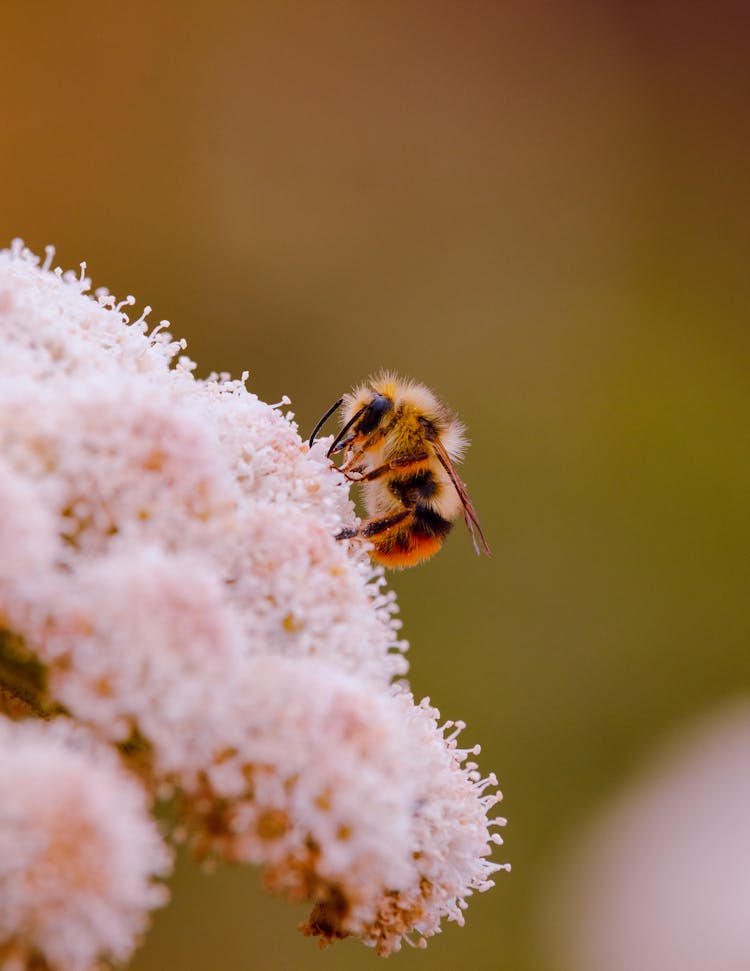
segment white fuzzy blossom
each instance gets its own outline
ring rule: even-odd
[[[494,776],[483,778],[456,743],[457,728],[438,725],[438,713],[425,702],[416,705],[402,679],[407,667],[392,595],[362,548],[348,548],[333,537],[354,518],[346,484],[326,458],[323,444],[307,449],[290,418],[224,374],[197,381],[183,347],[159,325],[149,333],[147,312],[130,321],[131,298],[118,304],[105,290],[89,297],[86,276],[52,271],[17,243],[0,254],[0,711],[0,765],[10,765],[20,737],[36,752],[62,747],[74,767],[59,792],[63,801],[79,786],[82,821],[99,840],[95,866],[84,847],[73,871],[84,876],[32,894],[22,872],[0,866],[0,948],[25,967],[88,971],[102,956],[127,957],[158,898],[150,878],[165,870],[165,854],[148,817],[153,801],[171,794],[176,809],[172,838],[187,838],[200,855],[263,865],[268,886],[313,906],[305,931],[327,940],[354,934],[384,954],[436,933],[443,917],[461,922],[467,896],[492,885],[491,845],[501,842],[487,813],[499,799]],[[24,775],[1,770],[19,804],[57,777],[42,754],[34,754]],[[20,838],[24,817],[41,840],[53,818],[41,812],[0,817],[0,846]],[[92,891],[86,875],[99,886],[101,919],[78,920]],[[73,723],[97,743],[71,745],[58,726]],[[129,811],[115,826],[108,805],[121,798]],[[122,870],[131,832],[138,835],[129,875]],[[61,816],[71,824],[66,852],[75,853],[77,817]],[[36,715],[51,719],[13,728],[8,719]],[[59,891],[67,908],[50,917],[50,899]],[[71,915],[64,934],[51,932],[62,913]],[[58,820],[50,838],[67,838]]]

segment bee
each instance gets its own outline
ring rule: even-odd
[[[401,379],[391,372],[381,372],[338,400],[323,416],[310,436],[310,447],[325,422],[342,406],[342,426],[326,455],[345,452],[339,470],[348,481],[361,484],[368,518],[356,528],[346,528],[335,536],[340,540],[362,537],[372,543],[371,559],[390,568],[409,567],[436,554],[459,515],[463,515],[477,553],[492,555],[466,488],[453,463],[460,460],[468,444],[461,421],[425,385]]]

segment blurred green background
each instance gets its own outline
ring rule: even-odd
[[[483,743],[482,769],[498,771],[510,821],[501,858],[514,864],[493,891],[472,900],[463,931],[449,924],[424,953],[407,950],[390,960],[401,968],[555,971],[535,958],[536,915],[556,859],[592,811],[663,733],[747,689],[749,527],[748,342],[750,210],[750,16],[744,3],[608,2],[213,2],[52,3],[6,0],[0,3],[0,62],[3,66],[0,241],[20,234],[37,253],[52,241],[65,268],[86,259],[95,283],[154,306],[153,320],[168,317],[204,375],[213,370],[250,371],[250,387],[269,402],[289,394],[303,434],[338,395],[383,365],[430,384],[461,413],[473,440],[463,471],[495,555],[480,560],[460,527],[434,562],[392,577],[409,639],[412,684],[448,717],[466,719],[465,741]],[[373,969],[380,959],[354,941],[321,952],[293,929],[304,913],[262,893],[257,873],[231,869],[207,877],[183,860],[174,884],[174,905],[159,916],[134,969]]]

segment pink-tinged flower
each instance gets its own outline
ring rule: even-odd
[[[404,938],[421,941],[437,932],[444,917],[462,923],[466,897],[492,886],[491,875],[501,867],[486,859],[501,837],[489,831],[504,820],[488,821],[488,813],[500,799],[493,776],[483,779],[466,757],[479,751],[458,749],[455,739],[461,726],[438,726],[439,713],[425,702],[415,707],[411,694],[397,688],[386,693],[321,661],[281,659],[267,655],[246,666],[240,694],[234,699],[245,710],[231,719],[242,730],[216,760],[196,790],[185,794],[185,816],[202,853],[213,851],[223,858],[264,864],[267,884],[297,900],[309,900],[315,906],[303,930],[326,941],[355,934],[384,955],[399,949]]]
[[[63,721],[14,723],[0,719],[0,963],[5,967],[45,966],[60,971],[91,971],[102,957],[125,961],[132,953],[148,922],[149,911],[166,903],[166,888],[153,880],[171,869],[171,854],[164,845],[151,818],[146,793],[119,765],[115,753]]]
[[[426,938],[440,931],[440,924],[444,917],[463,926],[467,899],[475,892],[484,892],[493,886],[492,874],[500,870],[510,870],[510,865],[493,863],[488,858],[494,845],[502,845],[503,839],[491,829],[506,825],[503,817],[488,818],[490,811],[502,799],[494,774],[482,778],[476,763],[466,759],[479,754],[480,748],[462,749],[457,746],[457,737],[465,726],[462,722],[439,724],[440,713],[425,699],[415,707],[411,694],[399,693],[394,698],[400,709],[401,731],[409,746],[415,789],[413,808],[412,851],[418,880],[405,888],[390,888],[380,906],[374,922],[367,922],[359,935],[384,955],[399,949],[402,940],[415,934],[417,946],[425,946]]]
[[[109,294],[87,297],[88,280],[50,270],[18,246],[0,254],[0,501],[10,520],[0,522],[0,704],[12,685],[3,684],[4,659],[25,677],[30,712],[62,712],[111,748],[120,748],[152,797],[175,793],[180,829],[200,854],[263,865],[269,886],[313,906],[305,931],[327,940],[354,934],[387,955],[405,939],[423,942],[447,919],[461,922],[468,895],[491,887],[492,809],[498,798],[494,776],[483,779],[427,702],[416,706],[404,683],[391,684],[408,671],[393,596],[363,549],[351,550],[333,537],[354,519],[347,485],[326,459],[323,442],[308,450],[291,420],[224,375],[196,380],[192,364],[160,326],[149,334],[144,315],[132,322]]]

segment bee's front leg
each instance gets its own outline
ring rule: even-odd
[[[339,471],[346,475],[350,473],[359,473],[364,469],[365,464],[362,460],[365,454],[362,449],[347,455],[346,459],[339,467]]]

